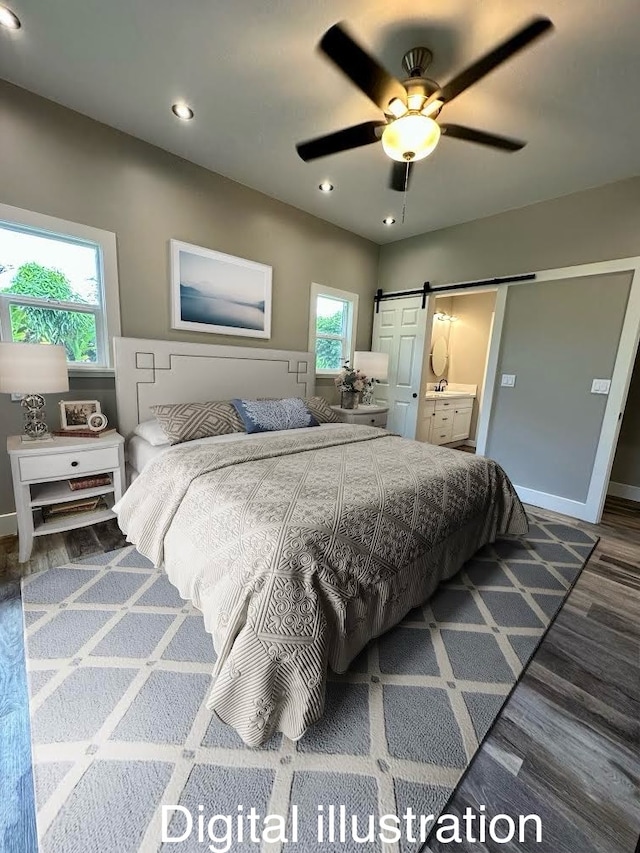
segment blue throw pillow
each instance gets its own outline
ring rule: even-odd
[[[253,433],[319,426],[319,422],[308,409],[301,398],[286,398],[288,399],[264,400],[249,400],[235,399],[231,401],[238,413],[245,426],[247,434]]]

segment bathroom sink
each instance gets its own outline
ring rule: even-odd
[[[446,390],[437,392],[435,391],[429,391],[425,393],[425,399],[437,399],[447,397],[468,397],[475,398],[476,394],[469,391],[462,391],[450,390]]]

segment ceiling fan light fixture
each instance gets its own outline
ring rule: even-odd
[[[425,93],[421,91],[418,91],[408,94],[407,102],[408,108],[410,112],[420,112],[426,101],[427,97]]]
[[[443,101],[436,99],[427,105],[421,110],[421,114],[425,116],[430,117],[438,113],[443,106]]]
[[[382,135],[382,143],[384,151],[391,159],[401,162],[414,161],[423,159],[433,152],[437,145],[440,137],[440,129],[437,123],[432,119],[419,113],[411,113],[390,123],[385,129]]]
[[[388,112],[392,114],[396,119],[399,118],[407,113],[407,107],[400,98],[395,98],[388,104]]]

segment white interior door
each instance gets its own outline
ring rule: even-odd
[[[387,429],[408,438],[415,438],[424,347],[425,342],[427,310],[422,308],[422,295],[414,297],[387,299],[380,302],[379,312],[374,314],[372,351],[388,353],[389,359],[389,373],[387,382],[375,385],[374,399],[376,403],[389,406]]]

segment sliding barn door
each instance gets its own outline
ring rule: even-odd
[[[387,299],[380,302],[379,312],[374,315],[372,351],[388,353],[389,359],[388,382],[375,385],[374,402],[389,406],[387,429],[408,438],[415,438],[420,389],[427,311],[422,308],[422,296],[405,298]]]
[[[486,449],[486,454],[501,464],[525,502],[594,522],[599,522],[637,346],[640,323],[640,278],[621,261],[568,269],[563,277],[553,277],[554,270],[539,274],[537,282],[510,287],[507,296]],[[514,376],[509,385],[501,383],[504,374]]]

